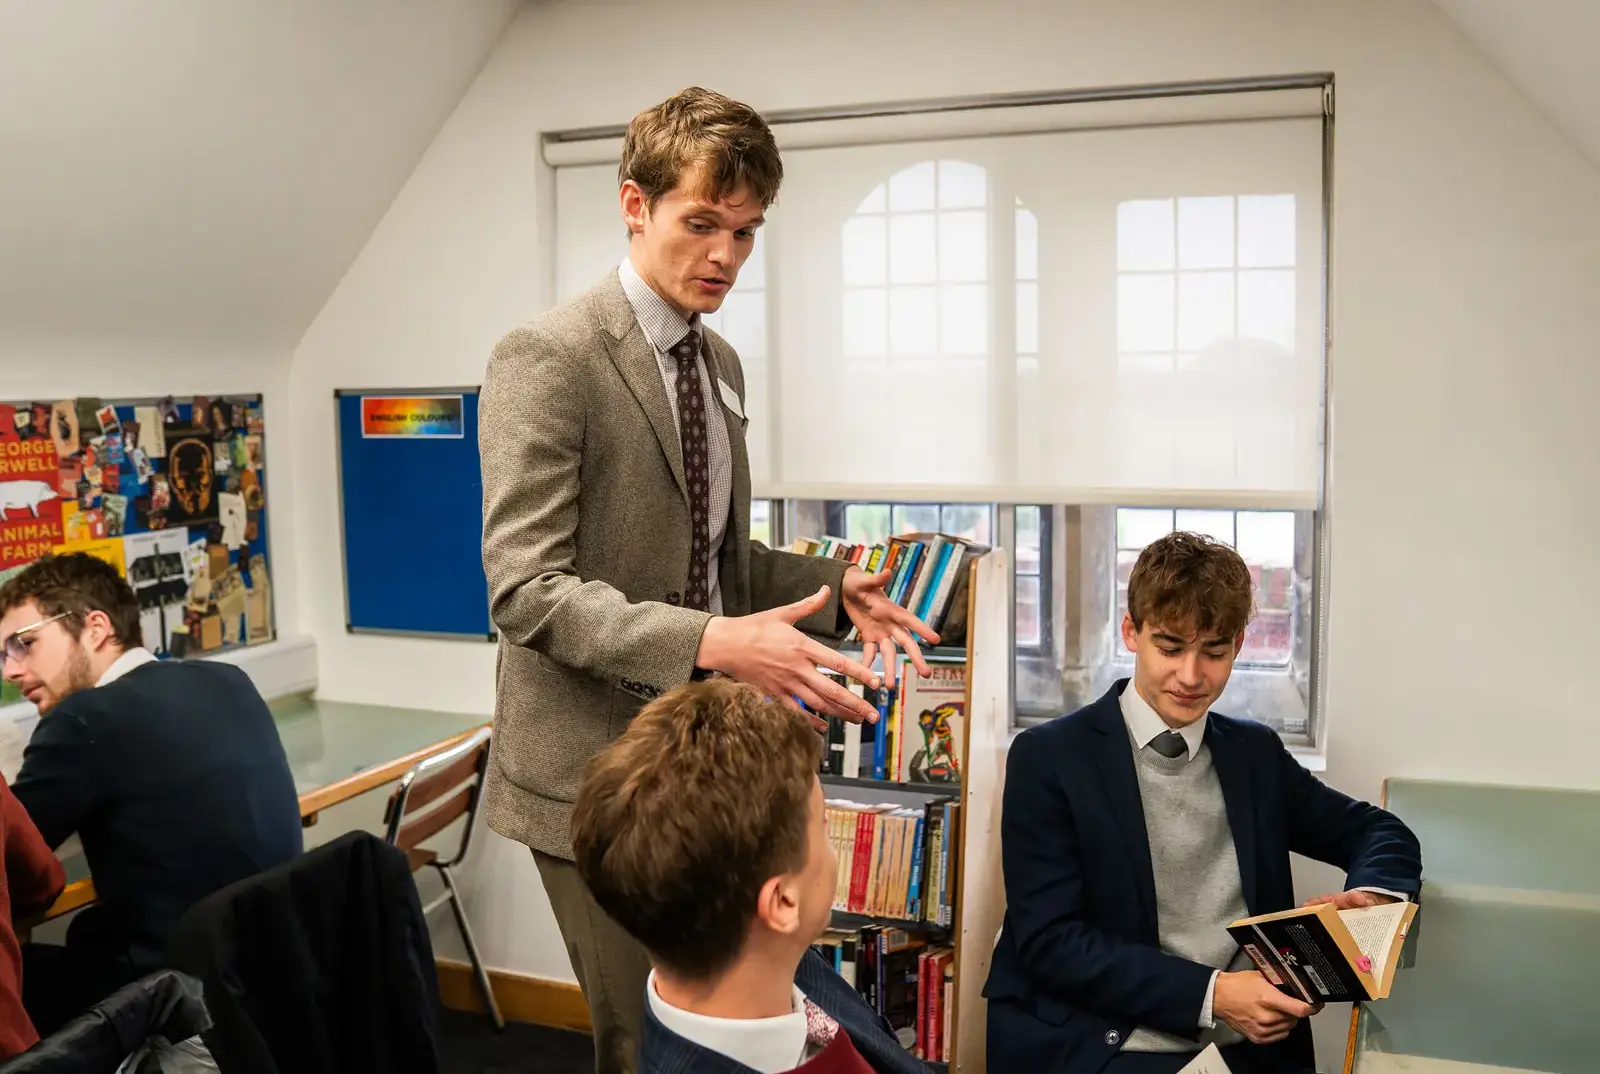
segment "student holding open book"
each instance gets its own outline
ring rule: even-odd
[[[1098,702],[1020,735],[1009,752],[1002,818],[1002,855],[1008,909],[988,981],[988,1058],[991,1069],[1076,1074],[1175,1074],[1206,1046],[1217,1044],[1232,1073],[1313,1071],[1312,1040],[1305,1019],[1328,997],[1288,981],[1257,943],[1248,954],[1229,931],[1268,943],[1278,924],[1241,922],[1250,915],[1278,915],[1295,907],[1289,854],[1298,853],[1346,870],[1348,890],[1309,901],[1347,911],[1416,897],[1422,863],[1416,838],[1397,817],[1329,788],[1309,774],[1269,728],[1209,711],[1226,686],[1252,613],[1253,579],[1232,547],[1179,531],[1144,549],[1130,577],[1122,640],[1136,658],[1132,680],[1119,680]]]

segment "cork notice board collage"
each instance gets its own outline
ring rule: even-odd
[[[110,563],[131,583],[141,605],[142,644],[160,657],[193,656],[272,640],[274,629],[268,559],[264,421],[259,394],[113,401],[91,398],[0,403],[0,583],[48,553],[86,552]],[[19,700],[10,687],[2,688],[0,704]]]

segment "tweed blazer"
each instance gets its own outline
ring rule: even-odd
[[[542,852],[571,860],[570,811],[585,762],[620,734],[645,702],[691,679],[708,613],[683,607],[693,537],[681,445],[657,359],[613,270],[594,287],[508,333],[493,350],[481,391],[479,436],[484,496],[483,554],[498,640],[495,729],[485,789],[485,814],[492,829]],[[796,601],[829,584],[829,605],[798,625],[810,635],[837,638],[849,626],[838,601],[845,563],[770,550],[749,538],[750,485],[742,368],[734,350],[714,332],[706,331],[704,358],[723,405],[708,420],[725,420],[732,454],[732,497],[718,568],[725,614],[734,617]]]

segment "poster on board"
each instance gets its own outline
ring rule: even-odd
[[[466,435],[462,394],[450,395],[405,397],[395,396],[362,396],[361,401],[361,425],[363,438],[461,439]]]

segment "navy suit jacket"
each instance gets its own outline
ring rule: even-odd
[[[1160,950],[1154,877],[1132,748],[1118,699],[1128,680],[1119,680],[1099,701],[1019,735],[1009,751],[1002,817],[1002,855],[1007,911],[987,983],[989,1068],[1055,1074],[1093,1074],[1107,1064],[1138,1025],[1193,1037],[1213,969]],[[1346,888],[1379,887],[1415,897],[1420,889],[1421,855],[1415,835],[1394,815],[1333,790],[1316,779],[1286,750],[1276,732],[1257,723],[1211,713],[1205,733],[1233,835],[1246,905],[1252,916],[1295,907],[1289,854],[1297,853],[1346,870]],[[1270,1069],[1313,1069],[1310,1027],[1305,1023],[1263,1057]]]
[[[148,662],[107,685],[73,693],[40,721],[29,742],[13,790],[53,849],[78,832],[100,902],[74,920],[67,943],[104,975],[94,986],[100,995],[162,965],[168,936],[188,908],[216,890],[298,856],[303,845],[298,798],[286,755],[270,710],[243,670],[222,662],[197,660]]]
[[[842,1030],[847,1032],[859,1053],[878,1074],[929,1074],[930,1068],[902,1047],[887,1021],[867,1004],[859,993],[813,951],[808,950],[797,969],[793,983],[814,1003],[838,1022]],[[751,1067],[683,1038],[660,1023],[647,1001],[638,1064],[639,1074],[754,1074]]]

